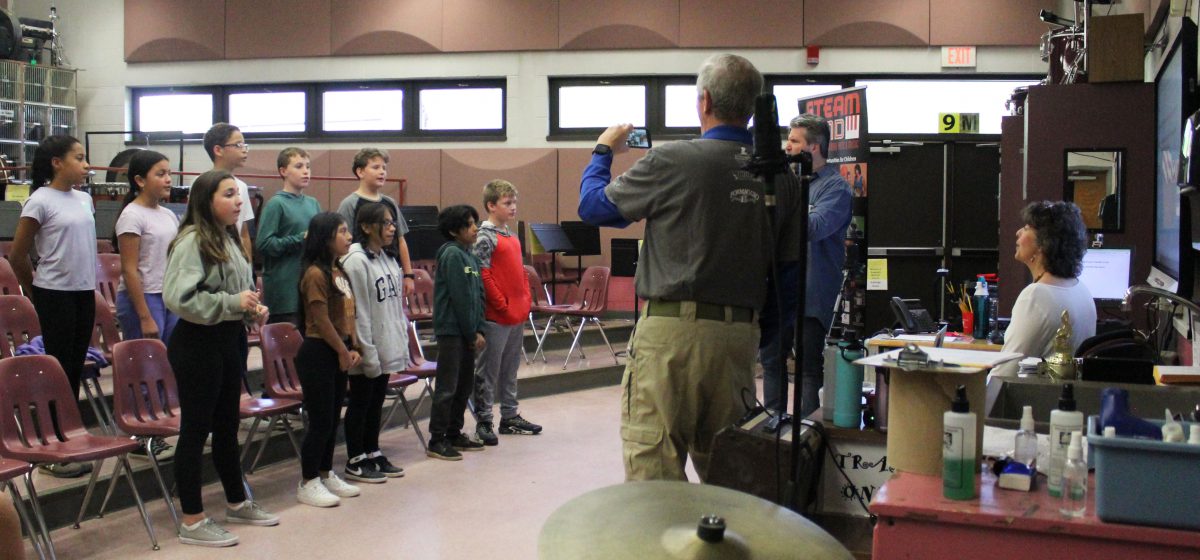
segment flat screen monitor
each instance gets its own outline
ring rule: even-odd
[[[1122,300],[1130,284],[1132,256],[1133,250],[1129,248],[1093,248],[1086,251],[1082,263],[1082,271],[1078,279],[1088,288],[1095,300]]]
[[[1195,25],[1184,17],[1180,30],[1164,58],[1156,76],[1156,118],[1157,122],[1156,163],[1156,227],[1154,268],[1177,282],[1179,296],[1192,297],[1192,263],[1185,262],[1189,256],[1186,249],[1191,246],[1190,233],[1186,218],[1181,219],[1179,176],[1182,135],[1185,120],[1197,110],[1196,81],[1197,69],[1196,56],[1197,34]]]

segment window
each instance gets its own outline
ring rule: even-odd
[[[1000,134],[1001,116],[1010,114],[1004,105],[1015,88],[1040,83],[1032,80],[978,80],[900,79],[896,80],[858,80],[856,84],[867,87],[868,132],[872,134],[938,134],[938,113],[978,113],[980,117],[980,134]]]
[[[372,90],[328,91],[323,92],[322,107],[323,112],[322,131],[398,131],[404,129],[404,91],[400,89],[379,89]]]
[[[505,113],[504,102],[504,90],[500,88],[429,88],[419,90],[419,126],[421,130],[459,131],[467,130],[499,130],[504,128]]]
[[[157,93],[147,93],[134,96],[134,122],[136,130],[147,132],[172,131],[181,131],[186,134],[203,134],[214,122],[214,95],[210,93],[169,92]]]
[[[664,125],[669,128],[700,128],[699,117],[697,113],[697,88],[694,84],[676,84],[666,85],[664,89]]]
[[[570,86],[558,88],[558,127],[566,129],[606,128],[617,123],[630,123],[637,127],[646,127],[646,85],[598,85],[596,86]]]
[[[131,89],[134,132],[183,131],[188,139],[199,139],[214,122],[229,122],[238,126],[248,138],[260,141],[286,140],[335,141],[370,139],[374,141],[470,140],[493,141],[506,139],[505,111],[507,79],[495,78],[384,81],[370,82],[259,84],[253,85],[138,88]]]
[[[305,132],[306,128],[306,91],[286,91],[284,92],[266,92],[236,93],[228,95],[228,106],[229,122],[235,123],[245,133]]]

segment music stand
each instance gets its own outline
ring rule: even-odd
[[[552,285],[565,282],[557,279],[556,253],[566,253],[576,250],[563,228],[559,224],[533,223],[530,227],[545,252],[551,254],[551,277],[549,281]]]
[[[565,221],[560,223],[564,232],[574,248],[570,251],[564,252],[564,256],[577,256],[577,271],[580,278],[582,278],[582,256],[592,256],[601,255],[601,244],[599,227],[579,221]]]

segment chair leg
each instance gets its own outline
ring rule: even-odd
[[[9,492],[19,519],[22,526],[29,536],[31,542],[40,560],[45,560],[44,544],[42,540],[42,536],[36,528],[35,521],[31,516],[25,505],[20,493],[12,480],[7,480],[5,484]]]
[[[581,318],[581,322],[579,328],[575,333],[575,337],[564,362],[562,369],[566,370],[568,366],[571,356],[575,349],[579,344],[580,339],[584,330],[584,326],[586,323],[586,318]],[[585,358],[582,351],[582,347],[580,347],[581,361]],[[569,319],[567,324],[570,324]]]
[[[113,427],[114,423],[103,397],[103,393],[99,385],[98,374],[94,376],[86,375],[82,381],[81,385],[85,393],[85,397],[93,411],[93,413],[103,433],[107,435],[116,435]],[[95,385],[95,394],[93,391],[93,382]]]
[[[255,417],[242,448],[242,454],[239,463],[244,464],[254,437],[256,434],[261,421],[261,417]]]
[[[529,312],[529,323],[535,337],[535,341],[539,342],[538,348],[533,356],[535,359],[540,349],[540,336],[536,327],[534,320],[533,312]],[[527,365],[532,364],[532,360],[528,354],[525,354],[525,358]],[[524,355],[525,349],[522,337],[522,350]]]
[[[114,472],[114,476],[110,477],[110,482],[99,510],[97,516],[98,517],[102,518],[113,493],[115,488],[116,483],[119,478],[119,472],[120,467],[119,463]]]
[[[129,465],[127,455],[123,455],[119,457],[119,465],[124,467],[125,476],[135,500],[137,506],[142,518],[152,545],[153,550],[160,550],[153,528],[144,504],[134,482],[131,465]]]
[[[278,415],[271,417],[265,430],[265,436],[258,448],[258,450],[252,463],[247,473],[252,475],[258,463],[263,455],[271,437],[273,430],[279,419]]]
[[[613,356],[615,365],[619,365],[620,363],[617,354],[613,348],[607,337],[605,332],[599,319],[595,317],[591,317],[590,320],[595,323],[599,330],[605,342]]]
[[[49,556],[52,560],[57,560],[56,553],[49,530],[48,530],[37,493],[33,483],[33,473],[32,471],[24,475],[26,489],[29,494],[34,516],[40,528],[46,549],[48,550]]]
[[[170,493],[167,489],[163,478],[161,474],[159,462],[153,452],[152,447],[153,438],[147,438],[146,443],[147,453],[150,459],[151,466],[156,479],[168,508],[169,515],[171,516],[175,529],[179,529],[181,522]]]
[[[288,437],[291,444],[298,459],[301,457],[300,447],[296,439],[293,428],[286,418],[283,421],[285,432]]]
[[[422,346],[421,345],[419,339],[416,321],[409,320],[409,327],[414,341],[416,341],[416,345],[418,352],[422,359],[426,358],[425,357]]]
[[[428,449],[426,440],[424,435],[420,430],[419,425],[414,416],[413,411],[403,393],[399,394],[399,400],[404,409],[407,416],[414,430],[424,451]]]
[[[80,528],[80,524],[84,515],[86,508],[89,504],[103,463],[103,459],[98,459],[93,462],[93,468],[77,518],[73,526],[76,530]],[[113,478],[119,475],[120,465],[113,472]]]
[[[547,323],[540,336],[538,336],[536,328],[534,328],[535,336],[537,336],[538,344],[536,351],[535,349],[534,358],[536,358],[540,353],[545,364],[547,361],[543,346],[546,339],[547,338],[552,324],[557,315],[552,314],[548,320]]]

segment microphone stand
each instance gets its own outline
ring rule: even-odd
[[[796,204],[801,205],[797,223],[789,226],[799,228],[800,237],[799,241],[796,320],[794,344],[796,349],[797,385],[801,383],[801,368],[805,358],[804,338],[808,259],[808,230],[809,216],[807,210],[812,169],[811,155],[805,152],[789,157],[782,149],[778,131],[773,125],[778,122],[776,103],[774,95],[763,93],[756,99],[754,156],[742,168],[761,178],[764,182],[765,204],[768,210],[769,231],[774,235],[777,217],[776,198],[776,180],[779,175],[790,173],[789,164],[798,164],[799,192]],[[782,505],[798,511],[798,498],[795,489],[800,487],[800,438],[794,422],[790,453],[792,468],[789,478],[790,483]],[[790,349],[787,344],[780,344],[779,360],[784,370],[779,379],[779,393],[783,401],[782,410],[769,422],[768,431],[775,432],[794,420],[787,415],[787,398],[788,381],[786,364]],[[784,320],[777,267],[777,254],[772,253],[770,270],[776,295],[778,330],[775,336],[782,337],[784,330]],[[792,406],[793,415],[801,409],[801,394],[798,390],[793,393]]]

